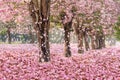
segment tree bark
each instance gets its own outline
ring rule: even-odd
[[[83,37],[85,46],[85,50],[88,51],[89,49],[89,45],[88,41],[87,32],[85,32],[87,31],[83,32]]]
[[[65,43],[64,48],[64,53],[66,57],[70,57],[71,56],[70,45],[70,32],[72,24],[72,20],[71,22],[65,23],[64,26],[64,39]]]
[[[83,45],[83,32],[84,31],[80,30],[78,36],[77,34],[78,42],[78,53],[83,53],[84,52]]]
[[[50,0],[31,0],[30,4],[29,5],[30,14],[31,14],[35,27],[34,27],[36,31],[38,39],[39,47],[39,52],[40,56],[39,61],[42,62],[46,62],[50,61],[50,57],[49,42],[49,29],[50,23],[49,19],[50,15]]]
[[[99,37],[99,49],[105,48],[105,37],[103,33],[101,33],[101,35]]]
[[[35,39],[34,41],[34,36],[32,32],[32,26],[30,24],[28,27],[29,31],[30,41],[30,43],[34,43]]]
[[[96,32],[96,49],[100,49],[105,48],[105,37],[103,32],[102,31],[102,30],[98,32]]]
[[[8,26],[7,31],[8,39],[8,43],[11,44],[11,37],[10,28]]]
[[[91,39],[91,47],[92,49],[96,49],[96,43],[95,38],[97,38],[93,35],[90,35]]]
[[[95,45],[96,45],[95,49],[101,49],[101,47],[100,44],[101,46],[100,41],[100,36],[99,32],[96,32],[95,39]]]
[[[30,43],[34,43],[35,39],[34,41],[34,36],[32,32],[29,33],[30,37]]]
[[[76,18],[76,22],[78,22],[74,25],[74,29],[78,40],[78,53],[83,53],[84,52],[83,45],[83,30],[82,32],[83,21],[80,27],[79,21],[80,23],[79,18]]]

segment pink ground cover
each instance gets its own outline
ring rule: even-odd
[[[0,80],[120,80],[120,48],[118,47],[113,47],[100,50],[95,50],[97,51],[92,50],[84,53],[85,54],[78,54],[76,45],[71,45],[72,49],[72,57],[68,58],[65,58],[63,54],[63,45],[61,45],[55,44],[51,45],[51,61],[46,63],[39,63],[38,61],[39,57],[38,50],[36,45],[27,44],[11,45],[3,44],[5,45],[0,45]]]

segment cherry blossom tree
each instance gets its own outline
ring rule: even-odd
[[[74,7],[71,5],[74,4],[74,0],[68,1],[70,0],[63,0],[59,1],[61,0],[55,0],[57,1],[52,0],[51,7],[51,15],[58,17],[58,18],[61,22],[63,26],[64,30],[64,53],[66,57],[70,57],[71,56],[70,45],[70,34],[72,26],[72,22],[74,17]]]
[[[1,0],[0,3],[1,4],[0,7],[0,16],[1,14],[0,20],[5,24],[4,27],[5,28],[7,28],[8,38],[8,42],[11,43],[11,38],[10,33],[16,32],[20,32],[24,29],[25,29],[25,27],[23,28],[21,24],[24,24],[22,22],[26,23],[27,22],[29,21],[25,19],[28,18],[29,13],[27,7],[22,0]],[[21,27],[18,26],[20,23]],[[27,30],[26,31],[27,33]]]
[[[50,15],[50,0],[31,0],[29,4],[29,8],[30,14],[32,18],[36,32],[38,37],[39,47],[40,53],[39,51],[40,57],[40,62],[48,62],[50,60],[50,56],[49,43],[49,29],[50,23],[49,19]]]
[[[38,37],[39,47],[40,53],[39,51],[40,55],[40,61],[43,62],[47,62],[51,59],[50,58],[49,43],[48,34],[50,22],[49,21],[50,11],[49,7],[50,9],[50,0],[47,1],[43,0],[30,0],[32,1],[28,0],[1,0],[1,2],[0,3],[4,5],[0,6],[1,8],[0,13],[1,17],[2,15],[1,20],[6,23],[14,19],[17,24],[20,25],[21,25],[22,21],[23,22],[27,24],[31,24],[30,23],[28,16],[30,12],[30,16],[31,15],[34,26],[35,29]],[[19,32],[23,29],[19,27],[17,29],[18,33]],[[27,2],[28,6],[24,4],[26,4]],[[10,32],[10,29],[9,30]]]
[[[111,28],[109,27],[110,25],[115,23],[117,15],[116,12],[117,14],[116,2],[112,0],[101,0],[103,1],[95,0],[76,0],[78,1],[70,0],[72,1],[64,0],[60,0],[62,1],[56,0],[57,1],[53,1],[52,7],[53,9],[51,11],[53,15],[58,15],[58,14],[62,15],[62,17],[61,19],[63,24],[69,23],[69,21],[73,21],[71,20],[76,19],[73,23],[75,22],[79,23],[76,25],[78,25],[75,30],[77,34],[78,38],[78,52],[82,52],[83,46],[83,40],[84,39],[86,49],[87,51],[89,47],[87,37],[85,36],[90,36],[91,38],[91,45],[92,49],[101,48],[105,47],[105,35],[107,31],[105,31],[105,27],[109,26],[108,27],[106,30],[110,30]],[[68,48],[69,52],[67,51],[65,52],[69,53],[71,51]],[[77,18],[81,17],[80,19]],[[83,39],[82,40],[82,37],[83,35]],[[79,15],[82,15],[82,18],[81,16]],[[69,28],[71,28],[70,25]],[[70,40],[66,41],[69,42],[69,41]],[[69,44],[67,46],[69,47]],[[111,17],[109,16],[112,15]],[[81,27],[80,25],[81,23]],[[108,16],[110,17],[107,17]],[[105,20],[107,21],[104,21]]]
[[[61,23],[62,23],[64,30],[64,43],[65,41],[64,49],[64,53],[66,57],[70,57],[71,56],[70,45],[70,32],[73,27],[77,35],[78,41],[78,52],[81,53],[84,51],[84,47],[87,50],[91,49],[89,48],[95,49],[100,48],[100,49],[105,47],[105,35],[108,34],[115,22],[116,22],[118,13],[118,7],[116,1],[112,0],[50,0],[52,1],[48,0],[0,0],[0,4],[3,4],[2,6],[0,5],[0,13],[1,17],[0,20],[1,20],[6,23],[11,21],[14,20],[17,24],[21,24],[22,22],[29,25],[29,24],[33,24],[34,26],[35,31],[37,35],[38,39],[39,46],[40,62],[48,62],[50,59],[49,40],[49,34],[50,20],[50,16],[54,17],[58,21]],[[90,36],[91,45],[91,47],[89,43],[89,38]],[[32,16],[32,23],[29,17]],[[23,30],[18,27],[17,30]],[[26,4],[27,2],[27,6]]]

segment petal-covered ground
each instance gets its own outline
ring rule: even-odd
[[[63,54],[63,45],[53,44],[51,47],[51,61],[46,63],[39,63],[38,61],[39,57],[38,50],[36,45],[27,44],[11,45],[3,44],[5,45],[0,45],[0,80],[120,80],[120,48],[118,47],[113,47],[95,51],[93,50],[86,52],[83,54],[77,54],[77,49],[76,45],[72,45],[72,57],[68,58],[65,58]]]

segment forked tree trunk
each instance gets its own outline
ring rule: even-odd
[[[49,42],[49,32],[48,34],[49,30],[50,23],[49,19],[50,15],[50,0],[31,0],[30,4],[29,5],[30,14],[31,14],[35,27],[34,27],[36,31],[38,39],[39,47],[39,52],[40,56],[39,61],[42,62],[46,62],[50,61],[50,57]]]
[[[11,43],[11,37],[10,28],[8,26],[7,30],[8,42],[10,45]]]
[[[71,56],[70,45],[70,32],[72,24],[72,21],[69,22],[64,24],[64,39],[65,43],[64,48],[64,53],[66,57],[70,57]]]

